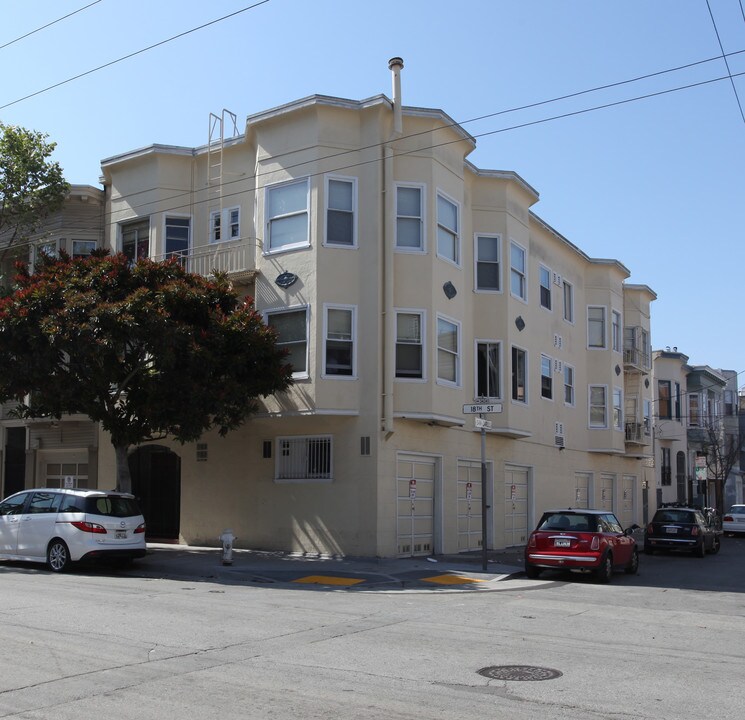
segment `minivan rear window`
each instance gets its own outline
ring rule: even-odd
[[[60,512],[80,512],[88,514],[123,518],[141,515],[140,508],[134,499],[115,495],[82,497],[69,494],[63,501]]]

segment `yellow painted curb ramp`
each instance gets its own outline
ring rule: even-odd
[[[331,576],[313,575],[296,579],[292,581],[296,583],[329,585],[344,586],[353,586],[366,581],[358,578]]]
[[[460,576],[451,574],[445,574],[443,575],[435,576],[427,578],[422,578],[423,581],[428,582],[445,585],[455,585],[484,582],[486,580]]]

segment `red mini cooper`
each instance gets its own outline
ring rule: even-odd
[[[628,575],[638,572],[639,558],[635,540],[630,533],[639,526],[633,525],[625,531],[614,514],[605,510],[569,509],[545,511],[536,529],[531,534],[525,550],[525,573],[530,578],[537,578],[544,569],[568,570],[587,573],[592,571],[600,582],[609,582],[614,570],[621,567]]]

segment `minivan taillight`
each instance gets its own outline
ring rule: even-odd
[[[723,517],[723,521],[732,522],[734,521],[734,518],[730,515],[726,515]]]
[[[591,550],[599,550],[600,546],[600,538],[598,535],[594,535],[591,542],[591,547],[590,545]]]
[[[134,531],[135,534],[140,534],[145,532],[146,528],[146,525],[143,521]]]
[[[74,521],[69,523],[81,531],[85,532],[97,534],[107,534],[107,531],[102,525],[85,521]]]

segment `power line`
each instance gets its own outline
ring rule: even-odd
[[[0,50],[1,50],[32,35],[87,9],[101,2],[103,0],[93,0],[95,1],[84,6],[61,17],[22,35],[0,46]]]
[[[736,88],[727,57],[726,57],[721,39],[713,13],[710,4],[709,0],[706,0],[707,5],[714,29],[725,63],[732,87],[740,112],[744,124],[745,122],[745,113]],[[741,11],[743,10],[742,3],[740,3]]]
[[[251,5],[173,36],[131,53],[59,82],[15,100],[0,106],[1,110],[64,85],[141,54],[225,20],[231,18],[269,2],[271,0],[261,0]]]

